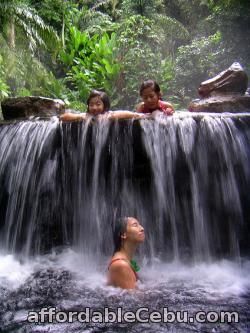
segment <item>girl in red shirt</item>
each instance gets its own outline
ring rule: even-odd
[[[167,115],[171,115],[175,112],[173,106],[169,103],[161,100],[162,95],[158,83],[152,80],[148,80],[143,82],[140,88],[140,95],[142,98],[143,102],[137,105],[136,110],[136,112],[143,113],[151,113],[157,110],[162,112]]]

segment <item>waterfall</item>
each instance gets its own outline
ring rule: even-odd
[[[42,246],[40,234],[43,234],[43,239],[49,244],[53,235],[49,233],[52,222],[56,225],[59,220],[54,214],[58,206],[58,199],[59,183],[58,174],[59,152],[56,148],[56,143],[58,127],[58,123],[54,121],[49,122],[43,121],[15,123],[1,126],[0,135],[0,176],[1,192],[0,196],[1,234],[1,244],[4,250],[6,248],[12,252],[16,252],[21,251],[27,255],[32,251],[39,252]]]
[[[171,242],[170,249],[166,246],[167,250],[177,258],[185,256],[187,246],[193,257],[198,259],[209,258],[219,253],[235,256],[239,255],[239,248],[240,228],[245,222],[243,217],[241,196],[247,195],[247,185],[249,181],[249,160],[248,155],[249,139],[246,133],[239,129],[230,117],[214,117],[210,115],[203,117],[197,121],[191,117],[159,117],[156,122],[144,120],[142,124],[145,145],[151,162],[154,182],[153,186],[154,200],[156,204],[155,217],[157,221],[156,225],[158,230],[155,242],[162,242],[161,247],[164,248],[164,242]],[[163,231],[167,229],[168,235]],[[180,248],[184,249],[180,254]]]
[[[89,119],[85,122],[61,123],[58,119],[25,121],[0,125],[0,228],[1,250],[28,255],[45,252],[56,246],[72,246],[84,253],[98,258],[112,253],[112,227],[118,215],[137,216],[145,228],[147,239],[141,251],[150,257],[155,256],[165,259],[180,259],[209,260],[215,257],[237,257],[242,253],[249,251],[249,241],[250,235],[248,222],[250,197],[248,191],[249,179],[249,145],[250,135],[249,116],[198,115],[183,113],[178,113],[172,117],[157,116],[156,119],[144,119],[132,121],[104,121]]]

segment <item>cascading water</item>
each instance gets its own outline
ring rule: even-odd
[[[1,164],[0,168],[1,178],[0,182],[1,186],[1,236],[3,249],[7,249],[13,252],[23,249],[24,255],[29,255],[31,251],[39,252],[42,245],[40,243],[42,233],[49,228],[51,221],[56,222],[53,215],[57,208],[58,204],[57,185],[58,157],[58,153],[55,149],[56,132],[58,131],[58,123],[54,122],[21,122],[19,123],[1,127],[1,143],[0,154]]]
[[[154,214],[159,234],[156,241],[163,247],[166,240],[171,242],[170,252],[174,254],[175,258],[181,259],[187,250],[185,244],[187,244],[194,258],[201,259],[208,259],[221,253],[239,256],[239,249],[240,229],[243,222],[241,196],[247,196],[247,188],[249,180],[248,170],[249,166],[248,152],[249,140],[247,134],[240,132],[232,119],[228,117],[223,118],[205,116],[197,122],[191,117],[184,117],[160,118],[159,121],[152,122],[145,120],[140,123],[144,131],[143,139],[151,162],[154,181],[154,187],[152,201],[156,202]],[[167,224],[169,232],[163,232]],[[184,253],[179,252],[184,247]]]
[[[234,324],[235,332],[247,332],[248,319],[250,311],[248,306],[250,289],[249,281],[245,277],[250,271],[249,262],[241,257],[249,255],[250,228],[249,223],[249,150],[250,133],[249,116],[195,115],[188,113],[178,113],[172,117],[158,116],[153,120],[148,119],[113,122],[106,120],[99,121],[89,118],[86,122],[72,123],[60,123],[56,117],[48,121],[39,120],[0,125],[0,230],[1,240],[0,263],[0,328],[9,332],[195,332],[229,332],[230,324],[193,323],[125,324],[87,324],[77,322],[69,324],[31,324],[27,322],[27,311],[48,306],[55,306],[60,309],[81,311],[88,306],[96,309],[108,306],[114,309],[121,306],[125,309],[133,310],[141,306],[154,310],[167,306],[175,311],[184,309],[192,312],[224,309],[240,311],[242,323]],[[137,292],[131,295],[104,285],[108,258],[112,253],[112,225],[118,215],[137,216],[145,228],[147,240],[141,249],[139,258],[142,266],[142,281]]]

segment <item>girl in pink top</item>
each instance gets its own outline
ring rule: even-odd
[[[161,96],[162,96],[158,83],[152,80],[148,80],[143,82],[140,88],[140,95],[142,99],[144,101],[137,105],[136,110],[136,112],[143,113],[151,113],[157,110],[162,112],[167,115],[171,115],[174,113],[174,109],[172,105],[169,103],[161,100]]]

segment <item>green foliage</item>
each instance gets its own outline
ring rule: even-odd
[[[105,13],[108,14],[113,21],[117,21],[120,17],[122,12],[120,9],[121,0],[101,0],[99,2],[95,1],[93,7],[92,5],[91,10],[96,12],[96,11],[100,10]]]
[[[9,88],[4,78],[5,78],[5,73],[3,63],[3,59],[1,55],[0,56],[0,101],[7,97],[8,97],[9,93]]]
[[[151,78],[159,82],[165,98],[180,107],[187,106],[188,101],[196,96],[200,82],[216,74],[229,66],[235,61],[240,61],[250,75],[250,63],[249,59],[250,49],[250,11],[249,0],[193,0],[187,1],[179,0],[63,0],[0,0],[0,100],[9,95],[42,95],[64,99],[70,106],[80,110],[86,110],[84,103],[91,89],[104,89],[110,95],[113,107],[131,109],[139,101],[138,90],[142,81]]]
[[[71,6],[69,7],[66,1],[60,0],[43,0],[42,2],[37,0],[31,0],[30,3],[34,8],[37,12],[39,16],[43,18],[43,20],[46,24],[51,26],[60,34],[62,26],[62,20],[64,15],[67,10],[68,9],[71,13],[72,11]]]
[[[112,98],[116,93],[115,84],[120,71],[120,66],[117,60],[116,55],[117,42],[115,33],[113,33],[109,36],[106,32],[102,36],[96,34],[91,37],[86,32],[81,32],[73,26],[70,30],[69,38],[66,45],[66,49],[60,53],[60,58],[65,67],[66,74],[68,83],[73,90],[77,89],[80,100],[86,100],[90,90],[95,88],[105,90]]]
[[[44,47],[51,46],[52,44],[54,48],[58,41],[57,36],[53,29],[50,26],[46,25],[42,19],[36,12],[33,8],[29,7],[25,0],[1,0],[0,7],[0,16],[1,28],[3,35],[6,39],[10,47],[15,48],[16,42],[20,40],[23,44],[25,38],[26,43],[30,50],[34,51],[38,45],[42,45]]]
[[[130,15],[138,15],[150,18],[155,14],[161,12],[163,9],[163,1],[161,0],[123,0],[122,5],[122,9],[127,19]]]
[[[175,63],[172,59],[171,57],[164,59],[161,64],[161,76],[159,82],[163,95],[163,99],[165,99],[170,102],[176,107],[179,105],[179,98],[175,96],[175,90],[171,90],[172,86],[172,82],[174,81],[175,73]]]
[[[60,81],[56,79],[54,75],[46,69],[42,63],[36,58],[33,55],[29,50],[15,49],[9,48],[5,40],[0,36],[0,75],[2,84],[0,90],[4,93],[4,97],[8,94],[14,96],[41,95],[51,97],[62,98],[67,95],[62,93],[65,90],[62,83],[60,90],[58,87]]]
[[[191,0],[187,1],[183,0],[164,0],[165,14],[170,17],[175,19],[186,27],[191,35],[196,36],[202,32],[202,34],[206,34],[204,27],[205,20],[210,13],[209,10],[208,0]]]
[[[82,8],[81,14],[78,25],[79,26],[79,30],[87,32],[91,35],[98,34],[103,34],[101,33],[107,32],[111,33],[115,31],[117,26],[116,24],[112,22],[112,18],[108,15],[99,11],[93,10],[88,10],[84,8]]]
[[[217,64],[219,59],[223,56],[223,50],[221,47],[221,35],[219,32],[214,35],[193,40],[190,45],[182,46],[178,49],[178,54],[175,67],[175,78],[172,83],[172,90],[179,94],[177,96],[182,103],[186,106],[188,101],[197,95],[197,89],[201,82],[217,74],[222,69]]]
[[[153,21],[139,15],[135,15],[124,21],[121,25],[119,33],[119,57],[120,61],[123,65],[121,74],[119,80],[119,88],[121,96],[121,105],[126,108],[134,108],[135,103],[138,102],[138,90],[141,82],[150,77],[157,78],[159,73],[159,64],[161,60],[160,53],[160,42],[157,34],[153,28]]]
[[[250,43],[250,6],[248,0],[235,1],[237,0],[226,0],[218,2],[210,1],[210,7],[212,11],[211,15],[208,17],[208,21],[213,29],[219,30],[221,32],[222,40],[222,45],[224,50],[225,60],[222,62],[224,67],[230,64],[235,61],[241,62],[243,66],[248,67],[249,65]]]
[[[161,51],[165,56],[169,56],[173,59],[175,58],[175,54],[178,47],[188,40],[189,36],[189,33],[187,29],[180,22],[173,18],[163,15],[158,14],[155,18],[156,22],[154,24],[156,27],[155,31],[156,30],[158,35],[161,42]]]

